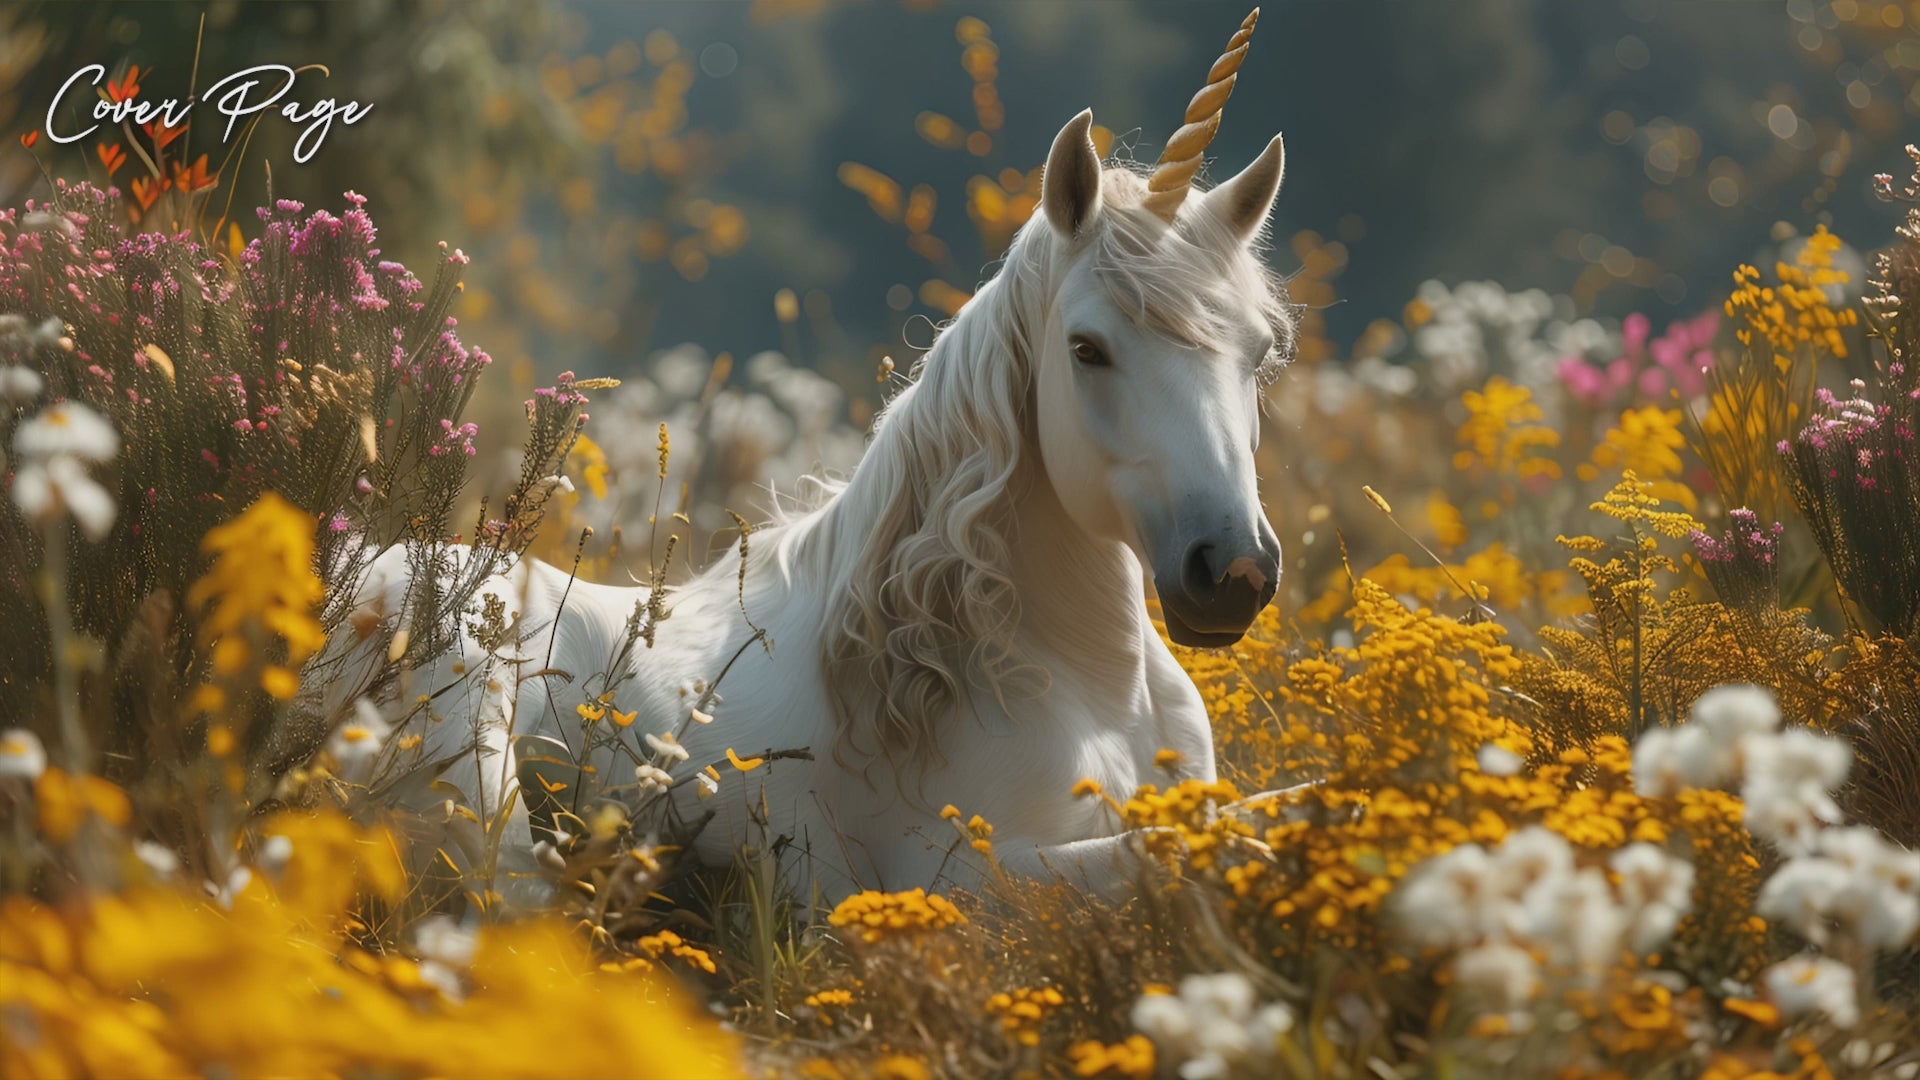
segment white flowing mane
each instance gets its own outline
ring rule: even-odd
[[[1114,303],[1142,326],[1189,345],[1213,346],[1228,339],[1232,306],[1257,300],[1277,342],[1264,370],[1274,373],[1292,353],[1294,320],[1282,283],[1247,246],[1225,238],[1223,227],[1203,212],[1185,214],[1173,228],[1143,206],[1145,180],[1124,166],[1104,171],[1102,212],[1087,236],[1066,241],[1038,215],[1018,232],[1000,270],[946,326],[915,369],[913,382],[876,420],[874,439],[855,472],[823,505],[769,535],[782,576],[799,574],[821,582],[829,599],[820,630],[820,655],[841,726],[834,756],[890,761],[903,772],[923,770],[940,757],[934,721],[964,702],[969,685],[1003,696],[1022,674],[1045,676],[1021,665],[1012,646],[1021,608],[1009,572],[1016,542],[1045,543],[1051,538],[1011,535],[1014,501],[1030,477],[1033,357],[1072,255],[1090,244],[1093,272]]]

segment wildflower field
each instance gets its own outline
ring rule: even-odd
[[[376,205],[350,191],[326,207],[270,196],[255,214],[226,209],[219,162],[174,160],[165,124],[86,148],[91,182],[44,147],[45,183],[0,218],[0,1074],[10,1077],[226,1075],[921,1078],[1920,1077],[1920,174],[1874,177],[1889,228],[1842,238],[1811,212],[1684,319],[1599,318],[1570,296],[1435,280],[1337,348],[1316,328],[1347,251],[1316,232],[1275,245],[1303,319],[1299,358],[1266,390],[1261,495],[1286,549],[1280,596],[1236,647],[1174,651],[1207,703],[1221,776],[1144,786],[1072,789],[1152,856],[1127,901],[998,871],[993,822],[970,806],[945,807],[953,850],[988,867],[985,888],[864,892],[829,905],[784,871],[774,839],[702,867],[658,801],[687,752],[669,735],[612,790],[568,803],[538,850],[545,901],[532,911],[491,873],[511,808],[468,804],[418,750],[442,702],[415,673],[463,633],[503,660],[476,679],[511,679],[516,617],[480,587],[491,573],[537,557],[582,580],[651,585],[602,672],[568,673],[585,744],[635,723],[616,672],[677,631],[672,590],[696,565],[749,563],[757,488],[859,460],[870,410],[787,344],[741,363],[681,345],[606,379],[491,362],[483,266],[452,236],[429,267],[382,254]],[[952,266],[930,192],[849,161],[836,178],[935,265]],[[956,28],[976,115],[923,119],[926,141],[966,154],[1003,123],[990,28],[963,17]],[[971,178],[965,225],[995,251],[1037,210],[1041,170],[1031,162]],[[740,210],[706,205],[661,247],[679,271],[735,254]],[[673,46],[649,41],[656,148],[685,123]],[[680,783],[747,792],[788,763],[746,749]],[[383,554],[410,571],[404,618],[353,603]],[[725,670],[685,673],[691,720],[724,725]],[[345,639],[383,658],[353,686],[327,644]],[[914,298],[949,315],[969,299],[948,273]],[[768,297],[782,327],[800,320],[800,299]],[[397,724],[366,703],[398,697],[411,711]]]

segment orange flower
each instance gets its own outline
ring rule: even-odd
[[[138,78],[140,69],[135,65],[131,65],[117,83],[109,79],[105,86],[105,92],[112,101],[116,103],[125,101],[137,95],[139,91]]]
[[[171,186],[171,182],[163,178],[150,179],[145,177],[135,177],[131,182],[131,190],[139,206],[143,211],[151,208],[165,190]]]
[[[207,172],[207,155],[203,153],[192,164],[189,169],[176,161],[173,165],[172,183],[185,193],[191,194],[213,186],[217,181],[217,174],[211,176]]]
[[[19,140],[22,147],[30,149],[38,142],[40,131],[37,129],[19,135]]]
[[[113,176],[126,160],[126,152],[116,144],[112,144],[103,142],[96,147],[97,154],[102,163],[106,168],[109,177]]]
[[[187,124],[185,120],[176,126],[168,126],[163,115],[144,125],[143,129],[154,143],[156,150],[162,150],[186,132]]]

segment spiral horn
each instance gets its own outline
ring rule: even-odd
[[[1202,163],[1204,152],[1219,130],[1223,107],[1235,84],[1260,13],[1256,6],[1247,16],[1209,72],[1206,85],[1193,97],[1186,110],[1183,125],[1171,138],[1157,161],[1148,182],[1148,194],[1142,204],[1171,224],[1191,188],[1192,181]]]

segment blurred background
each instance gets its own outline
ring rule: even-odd
[[[144,97],[184,95],[199,64],[200,84],[255,63],[326,66],[302,76],[293,97],[370,100],[374,110],[354,127],[335,127],[310,164],[292,163],[293,125],[263,122],[245,148],[194,146],[240,209],[273,195],[336,208],[347,188],[367,195],[388,256],[424,268],[442,239],[470,254],[461,335],[504,361],[489,416],[510,422],[526,389],[562,370],[627,379],[592,429],[612,474],[652,478],[655,422],[672,421],[689,511],[716,516],[817,465],[848,468],[892,382],[876,376],[890,356],[901,372],[966,297],[1034,206],[1039,164],[1058,126],[1089,105],[1113,154],[1151,161],[1244,10],[1242,2],[756,0],[734,3],[374,0],[276,3],[204,3],[11,4],[0,13],[0,126],[22,134],[39,126],[58,86],[81,64],[137,65]],[[1845,237],[1886,237],[1897,215],[1871,195],[1873,174],[1908,172],[1900,146],[1920,132],[1920,1],[1829,0],[1758,3],[1270,1],[1212,155],[1223,176],[1247,162],[1276,130],[1287,136],[1288,174],[1275,219],[1273,261],[1307,309],[1302,364],[1366,373],[1364,384],[1445,400],[1500,369],[1541,391],[1556,357],[1610,358],[1630,314],[1662,327],[1721,305],[1736,264],[1767,265],[1820,224]],[[20,152],[10,138],[0,156],[0,190],[11,205],[57,175],[109,177],[82,144]],[[1339,415],[1351,377],[1308,379],[1295,372],[1274,393],[1313,394],[1322,418]],[[1858,287],[1866,264],[1850,246],[1836,256]],[[1283,408],[1276,422],[1307,434],[1314,421]],[[1396,370],[1431,360],[1420,388]],[[1447,351],[1477,353],[1449,375]],[[599,519],[632,521],[633,508],[611,507]]]

